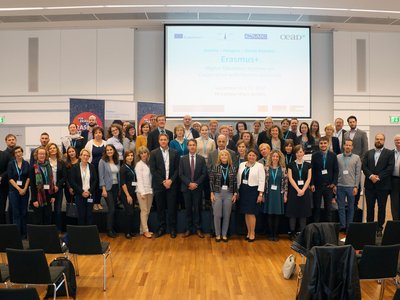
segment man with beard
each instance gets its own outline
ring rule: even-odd
[[[44,132],[40,134],[40,144],[42,147],[46,147],[50,141],[50,138],[48,133]],[[31,151],[30,160],[30,166],[32,167],[35,161],[34,156],[34,152],[35,152],[37,148],[35,148]]]
[[[378,201],[378,227],[377,236],[382,236],[383,225],[385,220],[387,197],[391,188],[391,177],[394,167],[394,156],[391,150],[384,148],[385,137],[383,133],[378,133],[375,137],[375,148],[370,150],[365,154],[362,165],[362,169],[366,177],[365,182],[365,192],[367,207],[367,222],[374,222],[374,216],[375,202]]]
[[[344,128],[343,130],[344,120],[341,118],[336,118],[335,121],[335,131],[334,136],[338,138],[341,151],[343,152],[343,148],[344,146],[345,140],[344,136],[347,131]]]
[[[90,140],[94,139],[93,138],[93,134],[92,131],[95,126],[97,126],[97,121],[96,116],[92,115],[88,117],[88,125],[86,129],[81,132],[81,136],[85,139],[85,144]]]

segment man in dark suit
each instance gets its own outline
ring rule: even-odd
[[[179,168],[179,158],[178,154],[175,150],[168,147],[169,139],[166,133],[159,134],[158,142],[160,147],[152,151],[150,157],[150,168],[152,175],[152,186],[156,204],[159,227],[156,237],[159,237],[165,234],[167,225],[166,220],[166,209],[168,209],[168,221],[170,229],[170,234],[172,238],[176,237],[177,208],[176,191],[177,187],[176,184],[176,180],[178,176]]]
[[[152,130],[148,135],[147,142],[147,146],[149,150],[150,151],[151,151],[159,147],[160,147],[159,140],[159,135],[163,133],[167,135],[170,142],[173,138],[173,133],[169,130],[165,128],[166,123],[166,119],[164,115],[158,115],[156,119],[158,126],[158,127]]]
[[[6,222],[6,216],[5,212],[8,194],[8,189],[9,185],[7,172],[8,164],[11,159],[11,157],[9,153],[5,151],[0,150],[0,224],[5,224]]]
[[[210,168],[217,163],[218,158],[218,154],[220,150],[226,150],[230,153],[232,161],[235,162],[237,159],[236,153],[226,147],[227,142],[227,138],[225,135],[221,134],[217,137],[217,149],[213,151],[209,154],[207,168]]]
[[[395,158],[395,163],[392,175],[391,194],[391,208],[393,220],[399,220],[400,218],[400,134],[396,134],[394,138],[395,149],[393,150],[394,160]]]
[[[345,133],[347,132],[344,128],[343,130],[344,120],[341,118],[336,118],[335,121],[335,131],[334,135],[337,139],[338,137],[341,152],[343,152],[343,148],[345,141]]]
[[[187,144],[189,154],[181,157],[179,167],[179,176],[181,180],[181,191],[182,191],[185,203],[187,223],[187,227],[183,237],[188,237],[191,233],[192,228],[194,225],[196,233],[200,238],[205,238],[201,230],[200,215],[200,205],[202,197],[202,193],[203,181],[205,180],[207,171],[205,159],[196,153],[197,149],[197,141],[194,139],[190,139]]]
[[[374,217],[375,203],[378,202],[378,230],[377,235],[382,236],[383,225],[384,225],[386,214],[386,209],[387,197],[391,188],[391,177],[393,172],[395,159],[392,151],[388,149],[384,148],[385,137],[383,133],[378,133],[375,137],[375,148],[368,151],[365,155],[362,164],[362,169],[365,175],[365,192],[367,207],[367,222],[374,222]]]
[[[326,137],[321,137],[319,141],[319,151],[313,153],[311,158],[312,172],[312,180],[311,189],[313,192],[314,210],[313,214],[314,222],[320,222],[321,202],[324,197],[324,208],[327,223],[332,221],[332,208],[333,190],[336,186],[338,181],[338,163],[336,154],[328,150],[329,144],[329,139]]]
[[[281,121],[281,128],[282,136],[285,141],[289,139],[293,140],[294,143],[297,139],[297,137],[296,133],[292,132],[290,129],[290,123],[289,119],[286,118]]]
[[[200,136],[199,132],[192,127],[191,128],[192,122],[192,117],[189,115],[185,115],[183,118],[183,124],[185,132],[184,133],[184,137],[188,140],[197,138]]]

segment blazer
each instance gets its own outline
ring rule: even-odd
[[[190,130],[192,134],[193,138],[194,139],[198,138],[200,136],[199,132],[195,129],[191,127],[190,126]],[[187,138],[186,136],[185,138]]]
[[[269,138],[270,140],[270,135],[268,131],[268,134],[266,130],[265,130],[261,132],[260,132],[258,136],[257,143],[258,146],[263,143],[268,143]]]
[[[110,164],[102,159],[99,162],[98,170],[99,176],[99,184],[100,188],[104,186],[105,186],[107,191],[111,190],[113,183],[112,173],[111,169]],[[119,185],[120,177],[119,172],[117,173],[118,183]],[[119,164],[116,164],[118,171],[120,170]]]
[[[366,189],[376,189],[384,191],[387,191],[391,189],[391,177],[394,167],[395,161],[393,151],[383,148],[379,158],[376,165],[374,157],[375,153],[375,149],[371,149],[366,153],[362,162],[362,169],[365,175],[365,185],[364,185]],[[374,184],[369,178],[372,174],[379,175],[380,180]]]
[[[154,192],[166,191],[163,185],[163,182],[166,178],[166,173],[164,160],[162,152],[160,147],[152,151],[151,151],[149,163],[152,176],[152,187]],[[175,186],[175,182],[178,176],[179,172],[179,156],[177,152],[169,147],[169,174],[168,179],[173,181],[172,187]]]
[[[221,192],[222,182],[223,177],[222,172],[222,168],[220,164],[218,165],[213,165],[210,170],[209,172],[209,176],[210,192],[218,193]],[[237,191],[237,170],[234,165],[230,166],[229,165],[228,174],[228,188],[231,193],[236,193]]]
[[[252,168],[251,166],[248,176],[248,185],[251,186],[258,186],[258,191],[260,192],[264,192],[265,188],[265,171],[264,166],[260,163],[256,162]],[[246,162],[242,162],[239,167],[237,177],[237,179],[238,189],[240,186],[242,178],[242,174],[245,169],[246,165]]]
[[[213,166],[217,164],[219,150],[217,149],[213,151],[209,154],[207,165],[208,169],[209,169]],[[233,162],[235,162],[237,158],[237,156],[235,152],[229,149],[225,149],[230,153],[232,161]]]
[[[343,150],[343,148],[345,141],[346,138],[345,135],[347,131],[344,129],[342,129],[340,133],[341,137],[341,144],[339,139],[340,138],[338,138],[340,145],[340,149]],[[336,135],[336,132],[335,133]]]
[[[366,132],[362,130],[358,129],[357,129],[352,140],[353,140],[353,149],[352,153],[356,154],[360,156],[360,158],[364,158],[364,157],[368,150],[368,140]],[[349,131],[344,134],[345,139],[350,138],[350,131]]]
[[[63,188],[67,180],[67,174],[65,164],[63,161],[59,161],[58,159],[57,164],[57,168],[56,177],[57,181],[55,185],[57,186],[59,190]]]
[[[2,186],[8,187],[8,181],[7,170],[9,162],[11,159],[8,153],[4,151],[0,150],[0,172],[1,182],[0,182]]]
[[[81,195],[83,192],[83,185],[80,167],[80,163],[78,163],[72,166],[70,173],[70,184],[72,188],[74,191],[75,195]],[[89,193],[92,194],[98,189],[98,185],[97,174],[95,168],[92,164],[88,163],[89,170],[90,174],[90,184]]]
[[[280,150],[283,154],[285,151],[285,140],[281,138],[280,141]],[[272,144],[272,139],[269,139],[265,142],[271,147],[271,151],[273,149]]]
[[[311,162],[312,172],[312,176],[311,185],[315,185],[317,187],[334,184],[336,187],[338,180],[338,166],[337,157],[335,153],[328,151],[327,154],[325,168],[328,172],[328,174],[324,175],[321,173],[324,168],[323,161],[323,155],[321,151],[317,151],[312,154]]]
[[[148,135],[147,140],[147,148],[151,151],[155,149],[160,147],[158,140],[160,132],[159,132],[158,128],[153,129]],[[169,142],[173,140],[173,134],[170,130],[166,129],[164,129],[169,138]]]
[[[341,154],[341,148],[339,143],[339,139],[338,138],[333,136],[332,139],[332,151],[336,154]]]
[[[195,163],[194,178],[192,182],[191,178],[190,159],[191,154],[190,153],[187,155],[185,155],[180,158],[179,169],[179,176],[181,180],[181,192],[185,192],[189,191],[188,187],[189,183],[193,182],[197,184],[198,186],[197,190],[201,191],[203,187],[203,183],[206,177],[207,173],[206,160],[200,155],[195,153]]]
[[[285,140],[292,139],[292,140],[295,146],[297,142],[297,135],[293,132],[289,130],[288,130],[284,133],[282,132],[283,139]]]

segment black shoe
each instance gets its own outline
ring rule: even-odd
[[[257,239],[255,238],[251,239],[249,238],[248,237],[248,242],[253,242]]]
[[[223,242],[227,243],[228,242],[228,238],[227,237],[223,237],[222,240]]]
[[[126,233],[125,236],[126,239],[132,239],[133,236],[129,233]]]
[[[215,237],[215,241],[218,243],[222,241],[221,237]]]
[[[172,238],[176,238],[177,236],[177,235],[175,231],[171,231],[170,235],[171,237]]]
[[[107,234],[108,237],[112,238],[116,238],[116,233],[112,231],[108,231]]]
[[[153,236],[156,238],[158,238],[164,235],[165,233],[165,231],[161,229],[159,230],[158,230],[156,234]]]

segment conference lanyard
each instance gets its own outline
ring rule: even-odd
[[[126,164],[125,163],[126,166],[133,176],[133,181],[137,181],[134,179],[136,179],[136,175],[134,170],[132,170],[130,166]]]
[[[271,173],[273,181],[273,185],[276,185],[277,172],[278,172],[279,167],[275,169],[275,173],[273,168],[272,170],[271,168]]]
[[[71,146],[75,148],[76,148],[76,140],[72,139],[71,140]]]
[[[15,162],[15,165],[18,176],[18,181],[22,180],[21,179],[22,169],[22,163],[21,166],[21,171],[18,167],[16,159],[14,162]]]
[[[244,174],[244,179],[248,180],[248,178],[249,174],[248,176],[250,169],[250,167],[245,167]]]
[[[286,162],[286,166],[287,165],[292,161],[293,156],[291,155],[286,154],[285,158]],[[290,159],[287,158],[290,157]]]
[[[185,139],[182,144],[178,141],[178,145],[179,145],[182,151],[182,154],[183,156],[185,151],[184,150],[185,146],[184,142],[185,144]]]
[[[45,178],[45,183],[48,183],[48,176],[47,169],[42,167],[40,167],[41,170]]]
[[[323,153],[323,170],[327,169],[326,168],[327,154],[326,152],[324,155]]]
[[[223,167],[221,166],[222,173],[224,181],[225,182],[223,182],[225,186],[227,181],[228,175],[228,167]]]
[[[299,177],[300,180],[302,177],[302,172],[304,165],[304,163],[301,164],[301,169],[299,169],[298,165],[296,162],[296,167],[298,171]]]
[[[288,136],[289,132],[289,131],[288,129],[284,136],[285,141],[286,140]]]

